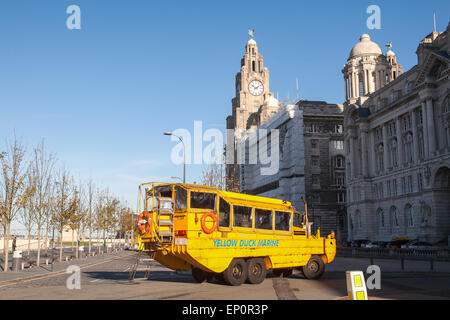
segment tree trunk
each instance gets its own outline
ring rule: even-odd
[[[59,261],[62,262],[63,248],[63,228],[60,228],[60,248]]]
[[[98,245],[99,236],[100,230],[97,230],[97,242],[98,254],[100,254],[100,245]]]
[[[79,256],[79,247],[80,243],[79,239],[80,241],[79,228],[77,231],[77,243],[75,251],[76,251],[76,257],[78,260]]]
[[[28,233],[28,244],[27,253],[27,257],[30,258],[31,244],[31,231],[29,228]]]
[[[38,233],[37,237],[38,242],[37,245],[38,243],[37,254],[37,265],[39,268],[40,264],[40,260],[41,244],[41,229],[39,225],[38,227]]]
[[[89,226],[89,249],[88,247],[89,257],[91,254],[92,238],[92,229],[90,224]]]
[[[4,238],[4,272],[8,272],[9,264],[8,265],[9,259],[9,247],[10,229],[10,224],[7,220],[6,222]]]
[[[46,222],[46,232],[45,241],[46,251],[46,255],[48,258],[49,243],[49,220],[47,217]]]
[[[71,247],[72,254],[74,250],[74,231],[71,227],[72,231],[72,235],[71,233],[72,241],[72,249]]]

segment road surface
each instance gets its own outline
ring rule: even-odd
[[[128,281],[130,267],[135,260],[136,253],[131,251],[123,251],[112,257],[81,268],[80,289],[68,289],[67,280],[71,275],[66,273],[54,274],[49,274],[40,279],[23,281],[10,285],[0,285],[0,299],[66,299],[70,300],[85,299],[145,299],[222,300],[334,300],[345,299],[347,295],[345,272],[337,270],[344,266],[355,267],[359,264],[364,272],[368,261],[346,258],[337,258],[334,264],[329,265],[328,270],[320,280],[306,280],[299,274],[294,273],[290,278],[276,278],[270,271],[265,281],[258,286],[247,284],[237,287],[233,287],[216,282],[199,284],[194,281],[189,272],[174,272],[153,261],[151,266],[149,279],[141,279],[145,273],[145,265],[141,267],[137,273],[135,282]],[[425,272],[382,272],[381,277],[381,289],[368,291],[370,299],[429,299],[433,300],[442,299],[450,300],[450,273],[442,272],[429,273]]]

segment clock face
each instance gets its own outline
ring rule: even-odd
[[[262,95],[264,91],[264,87],[262,83],[261,82],[257,80],[254,80],[250,82],[249,87],[249,91],[252,95],[257,96],[258,96]]]

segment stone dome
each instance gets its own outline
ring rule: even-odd
[[[247,43],[247,45],[257,45],[256,41],[254,39],[250,39]]]
[[[368,34],[363,34],[360,39],[360,42],[355,45],[351,51],[349,58],[349,59],[354,57],[356,56],[368,54],[378,55],[382,55],[383,54],[381,48],[374,42],[373,42]]]
[[[386,54],[386,56],[396,56],[396,55],[392,50],[388,50]]]

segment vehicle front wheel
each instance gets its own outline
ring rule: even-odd
[[[238,286],[245,282],[247,278],[248,270],[246,260],[238,258],[240,259],[233,259],[228,268],[223,272],[223,276],[226,283],[233,286]]]
[[[325,270],[325,265],[321,258],[318,256],[312,256],[308,262],[307,265],[302,267],[303,273],[306,279],[319,279],[323,274]]]
[[[263,259],[259,258],[252,258],[247,262],[248,268],[248,274],[247,279],[248,283],[253,284],[259,284],[263,282],[266,276],[267,272],[266,265]]]

